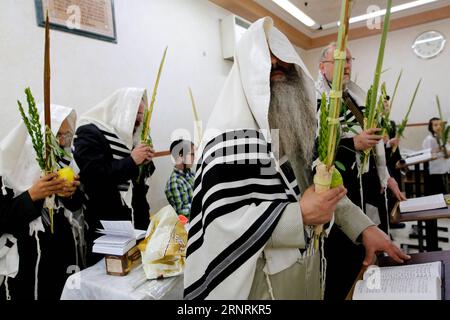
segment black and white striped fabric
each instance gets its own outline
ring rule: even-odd
[[[256,261],[276,226],[285,207],[291,202],[296,202],[300,194],[292,169],[287,161],[277,169],[270,151],[270,146],[259,131],[251,129],[225,132],[212,140],[206,145],[198,162],[196,174],[190,224],[185,275],[185,299],[246,299],[250,291]]]
[[[62,168],[70,166],[71,162],[71,160],[68,156],[66,156],[62,158],[59,158],[57,161],[59,168]]]
[[[131,152],[120,140],[116,134],[100,129],[99,129],[109,143],[112,153],[113,159],[116,160],[121,160],[125,158],[130,156]],[[130,184],[129,180],[128,182],[122,184],[118,186],[119,191],[122,191],[126,192],[129,188]]]

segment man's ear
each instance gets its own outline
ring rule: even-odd
[[[319,65],[319,69],[322,74],[324,73],[325,64],[322,62],[320,62]]]

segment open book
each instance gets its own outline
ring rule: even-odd
[[[431,151],[430,152],[422,153],[417,155],[411,156],[405,159],[404,158],[405,164],[417,163],[418,162],[429,160],[431,160],[432,156]]]
[[[104,235],[94,240],[93,252],[98,253],[114,255],[123,255],[136,245],[137,241],[145,237],[146,231],[144,230],[137,230],[133,228],[131,221],[100,221],[104,229],[98,229],[97,232],[104,234]]]
[[[405,201],[400,202],[400,212],[403,213],[419,211],[436,209],[443,208],[447,208],[447,204],[443,194],[436,194],[438,195],[427,196],[409,199]]]
[[[442,271],[443,265],[441,261],[437,262],[389,267],[384,267],[370,266],[363,275],[363,280],[357,281],[353,295],[353,300],[442,300]]]

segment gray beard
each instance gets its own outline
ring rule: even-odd
[[[312,183],[311,174],[311,166],[315,141],[316,124],[315,111],[313,101],[308,96],[301,73],[294,69],[287,75],[287,79],[283,81],[276,81],[271,83],[271,98],[268,117],[271,130],[279,128],[279,141],[273,141],[275,151],[278,150],[275,155],[280,158],[286,155],[293,169],[301,190],[303,191]]]

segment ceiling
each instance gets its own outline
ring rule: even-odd
[[[305,49],[310,49],[316,47],[320,47],[323,43],[327,43],[330,37],[334,37],[337,31],[337,27],[319,30],[313,29],[306,26],[281,8],[271,0],[209,0],[212,2],[251,22],[256,20],[261,17],[269,15],[274,19],[276,25],[298,46]],[[415,25],[445,18],[450,18],[450,0],[438,0],[434,2],[398,12],[392,13],[391,24],[391,30],[409,27]],[[335,22],[339,20],[341,4],[341,0],[290,0],[291,3],[295,5],[318,24],[323,26]],[[352,8],[352,17],[358,16],[367,13],[369,6],[378,6],[381,10],[386,8],[386,0],[354,0]],[[381,30],[370,30],[366,26],[366,21],[350,24],[350,31],[349,35],[350,39],[360,38],[377,34]],[[393,0],[393,6],[404,4],[414,0]]]

